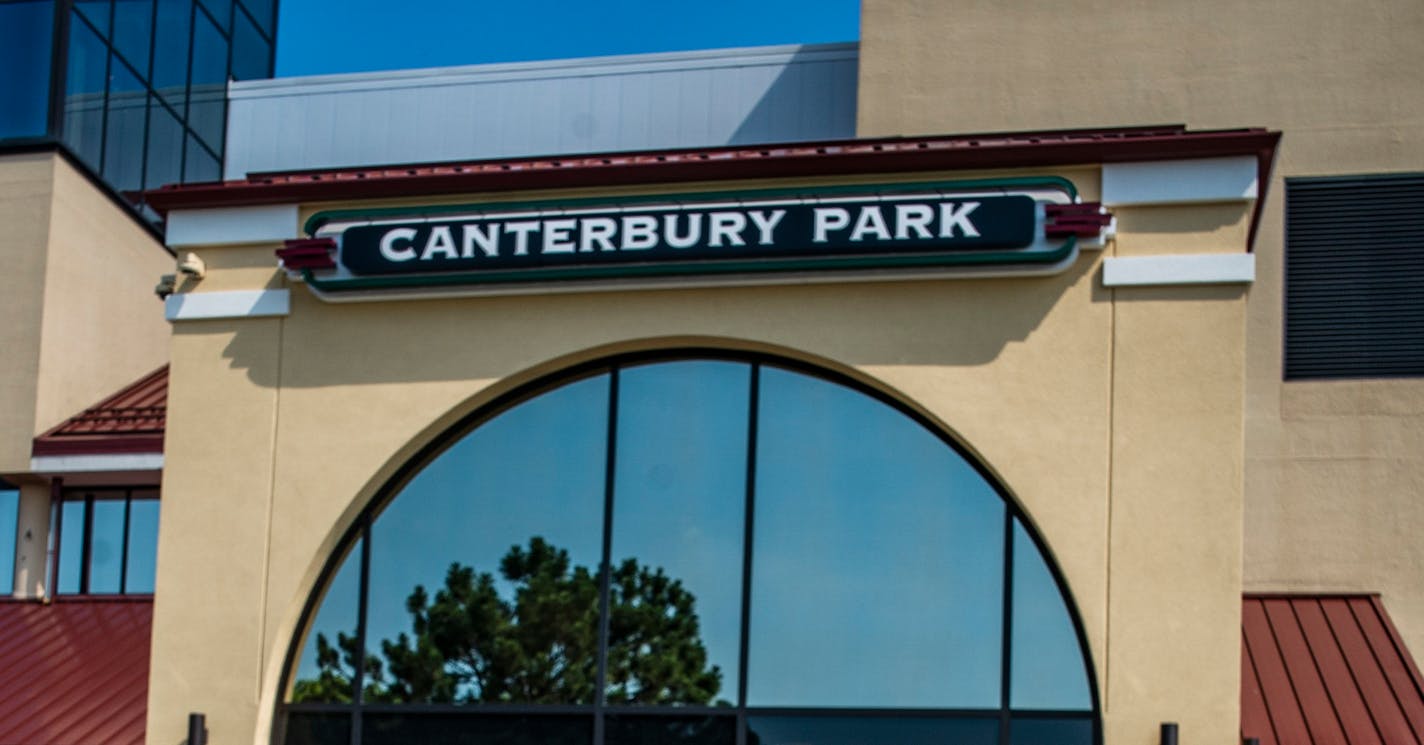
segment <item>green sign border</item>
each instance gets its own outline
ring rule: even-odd
[[[878,256],[857,255],[785,259],[752,259],[718,262],[610,265],[438,274],[401,275],[348,279],[320,279],[309,269],[302,270],[303,281],[323,293],[398,288],[498,285],[554,281],[795,272],[964,266],[1054,264],[1071,256],[1078,240],[1070,236],[1059,248],[1035,252],[1010,251]],[[554,207],[571,208],[617,204],[659,204],[677,201],[751,199],[836,194],[890,194],[942,189],[948,190],[1049,188],[1061,190],[1076,201],[1079,192],[1070,180],[1055,176],[955,181],[910,182],[660,194],[464,204],[318,211],[307,220],[303,229],[311,237],[329,222],[411,216],[431,217],[483,210],[530,210]]]

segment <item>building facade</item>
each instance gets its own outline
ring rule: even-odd
[[[1424,743],[1424,683],[1408,652],[1424,643],[1418,494],[1424,312],[1417,286],[1424,163],[1418,39],[1424,14],[1414,3],[1067,6],[1016,9],[910,0],[864,0],[859,47],[709,54],[450,70],[444,100],[504,109],[489,131],[351,127],[323,136],[322,112],[435,106],[436,72],[236,85],[226,132],[228,160],[266,171],[145,192],[143,205],[166,219],[166,245],[187,267],[170,298],[163,453],[139,481],[40,470],[107,411],[141,419],[144,381],[65,421],[163,361],[162,349],[54,402],[23,389],[13,439],[17,539],[83,523],[79,563],[16,550],[16,592],[33,597],[89,586],[104,570],[83,547],[117,502],[140,522],[156,464],[162,467],[163,513],[154,580],[146,742],[183,742],[190,712],[203,712],[211,742],[974,743],[1220,743]],[[54,181],[89,172],[80,140],[58,154],[18,155]],[[76,268],[143,288],[172,263]],[[58,291],[61,263],[51,257],[36,308],[106,295]],[[42,362],[62,355],[44,324],[17,324]],[[53,388],[70,371],[55,363],[13,377]],[[222,157],[197,121],[182,126],[208,155]],[[851,51],[859,73],[849,100],[839,86]],[[145,110],[178,111],[151,82]],[[686,91],[719,91],[720,119]],[[839,130],[845,100],[855,101],[854,139]],[[79,204],[72,213],[90,221],[110,205]],[[52,137],[69,132],[70,119],[49,114]]]

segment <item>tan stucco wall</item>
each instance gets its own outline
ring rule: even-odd
[[[1250,590],[1377,591],[1415,654],[1424,653],[1424,518],[1419,497],[1424,479],[1424,380],[1282,383],[1283,177],[1424,170],[1424,5],[1414,0],[1229,2],[1072,2],[1018,4],[1008,13],[1002,3],[929,0],[862,0],[858,132],[861,136],[1184,123],[1195,129],[1253,125],[1284,133],[1255,249],[1259,263],[1247,310],[1245,584]],[[1175,253],[1182,241],[1168,240],[1161,247]]]
[[[35,435],[35,405],[38,375],[45,264],[54,178],[53,154],[21,154],[0,157],[0,242],[0,255],[5,261],[4,290],[0,295],[0,347],[6,351],[0,355],[0,473],[28,470],[31,438]]]
[[[162,305],[152,290],[161,274],[173,272],[173,258],[159,242],[113,203],[63,158],[55,158],[54,197],[51,210],[45,281],[45,306],[39,358],[39,381],[35,403],[37,435],[166,363],[169,329],[163,318]]]
[[[1135,730],[1165,719],[1190,721],[1194,731],[1234,736],[1239,611],[1244,288],[1110,291],[1100,285],[1101,252],[1086,252],[1067,272],[1051,277],[741,287],[331,304],[277,275],[269,245],[199,248],[210,274],[189,292],[291,287],[288,317],[175,323],[148,729],[150,743],[180,741],[186,711],[204,711],[216,742],[265,742],[284,660],[317,574],[358,511],[397,467],[456,418],[522,381],[592,357],[633,349],[698,344],[778,352],[850,372],[919,408],[970,447],[1023,504],[1065,573],[1087,630],[1112,743],[1144,741]],[[1149,235],[1184,220],[1181,210],[1221,211],[1211,206],[1144,209],[1127,221]],[[1237,209],[1221,234],[1243,251],[1247,212]],[[1096,168],[1070,172],[1089,199],[1097,193]],[[1147,254],[1154,243],[1124,235],[1115,250]]]
[[[5,261],[5,292],[0,293],[0,312],[6,321],[0,331],[0,404],[0,473],[22,473],[29,470],[32,438],[166,362],[168,331],[152,289],[160,273],[172,270],[172,259],[160,243],[54,152],[0,156],[0,255]]]

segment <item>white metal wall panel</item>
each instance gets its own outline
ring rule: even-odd
[[[598,152],[836,139],[854,137],[858,51],[855,43],[722,50],[237,82],[232,84],[225,178],[241,178],[253,172]]]

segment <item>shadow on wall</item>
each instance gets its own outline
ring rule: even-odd
[[[761,144],[787,141],[789,132],[794,134],[796,140],[805,141],[854,138],[855,134],[857,91],[858,55],[848,54],[842,59],[826,62],[824,51],[803,49],[795,53],[728,140],[727,145]]]
[[[487,297],[409,302],[327,303],[315,298],[304,286],[292,287],[292,314],[283,320],[215,321],[175,325],[175,336],[214,334],[232,335],[222,355],[260,386],[305,387],[502,378],[584,350],[630,345],[641,339],[737,339],[742,347],[792,349],[858,366],[895,365],[980,366],[995,360],[1009,343],[1027,340],[1071,288],[1092,281],[1091,300],[1072,312],[1087,320],[1069,320],[1076,333],[1102,326],[1083,340],[1105,339],[1108,332],[1107,293],[1092,278],[1099,254],[1090,251],[1059,276],[843,283]],[[283,324],[281,335],[271,333],[274,322]]]

